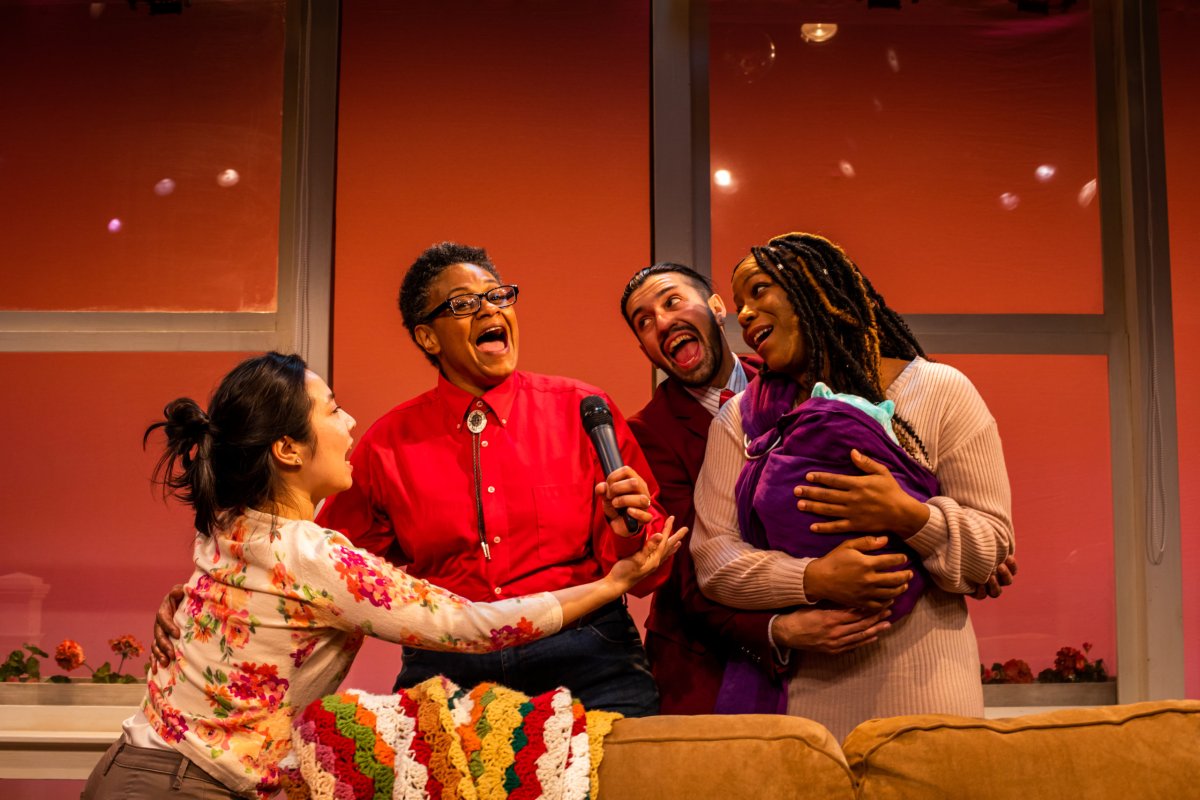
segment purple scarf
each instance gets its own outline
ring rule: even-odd
[[[852,447],[887,467],[902,489],[922,502],[938,493],[938,479],[893,441],[877,421],[849,404],[833,399],[810,398],[793,409],[801,388],[793,379],[762,373],[750,383],[740,403],[749,459],[734,486],[739,525],[743,539],[758,548],[778,550],[795,557],[822,557],[843,541],[862,534],[832,535],[811,533],[809,525],[829,518],[796,509],[793,488],[798,485],[813,485],[804,479],[809,471],[855,475],[862,474],[849,458]],[[718,713],[785,713],[786,691],[750,662],[734,658],[727,665],[716,709]],[[919,556],[894,533],[886,546],[872,553],[904,553],[914,574],[907,590],[894,602],[890,619],[893,623],[910,613],[928,580]]]

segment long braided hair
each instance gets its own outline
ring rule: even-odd
[[[880,373],[881,357],[910,360],[926,354],[902,316],[887,306],[883,298],[841,248],[823,237],[805,233],[790,233],[772,238],[767,245],[750,248],[756,264],[784,289],[800,320],[808,361],[800,382],[806,394],[818,380],[826,382],[835,392],[857,394],[876,404],[886,399]],[[926,465],[929,457],[918,435],[908,422],[896,414],[892,425],[904,449]]]

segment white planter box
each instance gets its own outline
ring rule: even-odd
[[[67,684],[45,683],[0,683],[0,779],[85,779],[99,757],[120,734],[122,721],[136,712],[146,692],[146,684],[96,684],[81,681]]]
[[[146,690],[146,684],[142,682],[133,684],[99,684],[80,681],[70,683],[0,683],[0,705],[68,705],[91,706],[139,706]]]
[[[1118,703],[1116,680],[1102,682],[1066,683],[998,684],[983,684],[985,707],[1016,707],[1049,706],[1060,707],[1113,705]]]

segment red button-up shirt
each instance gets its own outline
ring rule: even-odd
[[[392,409],[366,432],[352,454],[354,487],[327,500],[316,521],[325,527],[343,532],[358,546],[409,567],[407,571],[477,602],[563,588],[601,578],[616,560],[640,549],[646,530],[661,531],[665,515],[657,503],[657,489],[648,466],[622,415],[610,402],[618,444],[626,464],[632,466],[651,488],[653,522],[638,535],[626,538],[613,534],[593,489],[605,476],[579,418],[580,399],[601,391],[572,379],[518,372],[478,399],[439,376],[436,388]],[[490,561],[485,558],[478,532],[472,438],[465,419],[473,409],[486,413],[487,424],[480,434],[480,490]],[[669,572],[669,563],[638,585],[636,594],[647,594],[663,582]]]

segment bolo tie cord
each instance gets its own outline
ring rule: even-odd
[[[491,560],[490,548],[487,542],[482,496],[482,483],[480,459],[480,435],[488,423],[486,416],[481,410],[472,410],[465,421],[472,438],[472,447],[474,482],[478,534],[482,550],[487,561]]]

